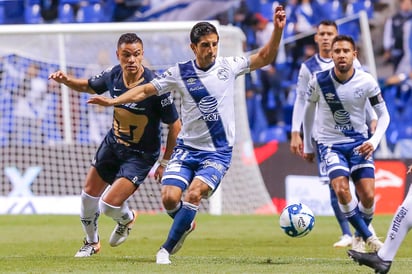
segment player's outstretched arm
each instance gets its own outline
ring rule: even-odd
[[[95,96],[88,99],[87,104],[97,104],[103,106],[109,106],[125,104],[125,103],[138,102],[143,100],[153,95],[156,95],[157,91],[152,83],[148,83],[148,84],[137,86],[129,90],[118,97],[114,98],[109,98],[102,96]]]
[[[273,62],[277,54],[279,46],[282,37],[283,31],[284,26],[285,28],[286,22],[286,14],[282,5],[276,7],[273,18],[274,28],[270,39],[267,44],[260,49],[257,53],[250,56],[250,70],[255,70],[267,65]]]
[[[93,89],[91,89],[88,83],[88,79],[80,79],[71,77],[67,75],[63,72],[59,70],[55,72],[50,74],[48,78],[49,80],[53,80],[59,83],[63,84],[72,89],[79,92],[84,92],[88,93],[93,94],[95,93]]]

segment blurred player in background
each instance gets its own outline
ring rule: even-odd
[[[351,36],[337,35],[332,42],[332,57],[334,64],[333,68],[318,73],[310,80],[304,114],[304,136],[312,136],[315,114],[317,114],[317,141],[320,157],[325,163],[326,171],[337,196],[340,209],[361,236],[369,249],[377,251],[383,244],[368,228],[372,220],[375,208],[375,203],[374,199],[375,187],[373,153],[376,149],[388,126],[390,118],[378,84],[371,74],[354,68],[353,63],[357,55],[355,44]],[[377,126],[374,133],[370,138],[366,121],[366,115],[365,110],[368,99],[377,114],[378,118]],[[315,155],[311,138],[304,138],[304,159],[313,162]],[[349,183],[349,175],[352,179],[359,199],[351,194]]]
[[[338,27],[334,21],[325,20],[318,23],[317,30],[314,39],[318,47],[318,52],[302,64],[299,72],[296,93],[296,97],[293,110],[291,139],[290,148],[293,153],[299,156],[303,156],[303,144],[301,136],[301,128],[303,120],[303,111],[305,103],[305,96],[308,86],[310,80],[317,72],[332,68],[334,65],[331,55],[331,47],[333,39],[338,35]],[[356,246],[363,243],[358,243],[356,238],[352,239],[352,235],[348,221],[339,208],[337,196],[331,185],[328,177],[325,171],[324,163],[320,158],[318,152],[317,156],[319,176],[322,182],[328,183],[330,190],[330,199],[333,210],[342,232],[342,236],[338,242],[334,243],[333,247],[344,247],[351,246],[353,239]],[[367,113],[371,121],[376,121],[376,114],[368,102],[367,107]],[[357,59],[354,59],[354,67],[360,69],[361,65]],[[313,137],[316,143],[316,123],[313,132]],[[372,130],[374,130],[375,124],[372,124]]]
[[[393,260],[401,244],[412,227],[412,188],[410,188],[407,195],[395,214],[393,218],[384,243],[381,249],[377,252],[367,253],[363,253],[352,250],[348,250],[348,255],[355,261],[361,265],[365,265],[375,270],[375,273],[384,274],[389,272]],[[407,170],[407,174],[411,174],[412,170],[412,165],[410,165]]]
[[[172,154],[181,125],[172,97],[170,93],[165,93],[160,96],[151,96],[138,103],[132,102],[114,107],[112,127],[105,137],[97,151],[87,175],[81,197],[81,223],[86,236],[83,245],[74,257],[87,257],[99,252],[100,248],[100,241],[98,231],[98,218],[101,211],[118,223],[111,235],[109,242],[111,246],[118,246],[126,240],[137,217],[137,211],[129,209],[126,200],[138,189],[159,157],[161,142],[161,121],[169,126],[166,149],[162,159],[155,172],[155,177],[161,178],[165,167]],[[147,68],[142,65],[144,51],[142,41],[135,33],[126,33],[121,35],[118,41],[116,54],[119,61],[118,65],[109,68],[99,74],[88,79],[79,79],[73,78],[60,71],[51,74],[49,78],[61,83],[78,92],[86,92],[92,94],[102,94],[108,90],[113,98],[136,86],[146,84],[154,78],[154,74]]]
[[[190,46],[195,55],[195,60],[179,63],[169,69],[159,78],[154,79],[151,83],[134,88],[121,96],[113,99],[100,96],[90,98],[88,102],[107,106],[142,100],[155,94],[159,95],[173,91],[179,91],[182,97],[182,130],[179,135],[178,144],[167,167],[162,180],[162,200],[167,212],[174,220],[167,239],[161,247],[156,256],[156,264],[170,264],[169,255],[177,252],[181,247],[186,237],[195,227],[194,220],[202,199],[210,197],[216,190],[230,165],[235,137],[234,89],[236,77],[262,67],[274,61],[286,22],[285,13],[282,6],[277,6],[273,20],[275,26],[270,39],[267,44],[256,53],[248,57],[218,57],[217,53],[219,41],[219,36],[216,29],[212,24],[205,22],[197,23],[192,29],[190,35],[191,42]],[[182,196],[185,191],[184,200]]]

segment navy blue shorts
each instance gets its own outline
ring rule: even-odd
[[[97,151],[93,160],[92,165],[96,168],[98,173],[106,183],[111,184],[117,179],[123,177],[128,179],[137,186],[141,184],[145,179],[158,158],[158,153],[146,153],[142,151],[134,149],[131,147],[117,142],[114,136],[107,134]]]

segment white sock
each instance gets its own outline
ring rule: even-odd
[[[86,241],[89,243],[93,243],[98,242],[99,238],[98,237],[98,220],[100,213],[99,207],[99,203],[100,197],[94,197],[87,194],[83,190],[81,194],[81,206],[80,217],[82,226],[84,231],[86,235]]]
[[[411,227],[412,227],[412,188],[410,188],[408,194],[402,203],[397,210],[393,218],[389,228],[387,234],[383,247],[377,252],[380,258],[386,261],[393,261],[394,258],[399,248]]]
[[[356,197],[352,197],[352,199],[349,203],[344,205],[339,202],[338,203],[340,209],[342,213],[348,213],[356,209],[357,205],[358,205],[358,201]]]
[[[100,208],[103,213],[108,216],[118,223],[122,224],[126,224],[133,220],[134,216],[132,211],[128,207],[126,202],[122,204],[123,205],[119,207],[111,205],[102,200],[100,200]]]

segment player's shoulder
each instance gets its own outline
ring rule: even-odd
[[[146,81],[150,81],[156,77],[156,74],[150,69],[144,66],[143,67],[144,69],[143,76]]]
[[[357,77],[361,77],[363,79],[371,81],[376,82],[375,78],[370,73],[365,71],[361,69],[356,69],[355,67],[355,74]]]

